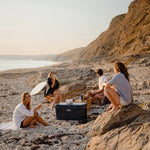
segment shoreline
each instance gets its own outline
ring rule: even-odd
[[[17,68],[5,70],[0,71],[0,74],[2,74],[5,73],[3,74],[8,73],[20,73],[33,71],[37,71],[43,69],[45,69],[59,65],[65,63],[63,62],[56,62],[56,64],[48,65],[49,66],[44,66],[32,68]]]

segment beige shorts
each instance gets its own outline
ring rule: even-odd
[[[129,105],[127,102],[120,97],[120,102],[121,106],[125,106]]]

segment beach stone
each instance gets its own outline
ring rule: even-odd
[[[139,90],[144,89],[148,87],[149,87],[150,83],[150,81],[141,81],[140,83],[139,81],[138,88]]]
[[[103,113],[103,114],[98,116],[98,117],[95,121],[90,132],[88,134],[89,138],[90,137],[98,135],[101,135],[115,128],[121,127],[122,126],[126,124],[128,124],[138,117],[140,115],[144,113],[146,113],[142,108],[134,104],[132,104],[126,107],[122,107],[116,111],[112,112],[113,113],[107,112]]]
[[[44,144],[42,145],[41,145],[40,149],[43,150],[49,150],[49,145],[45,144]]]
[[[61,140],[65,141],[66,140],[68,139],[68,136],[64,136],[60,138],[62,139]]]
[[[146,102],[148,103],[146,103],[141,107],[145,110],[147,110],[150,114],[150,102]]]

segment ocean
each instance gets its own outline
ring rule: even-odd
[[[7,59],[3,60],[0,60],[0,71],[4,71],[12,69],[16,69],[31,68],[43,67],[47,66],[57,64],[57,62],[48,61],[40,60],[14,60]]]

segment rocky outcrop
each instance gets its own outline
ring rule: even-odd
[[[117,111],[116,111],[112,113],[106,112],[101,115],[96,119],[91,131],[89,132],[89,136],[101,135],[111,130],[112,129],[120,127],[131,122],[144,112],[142,108],[135,105],[131,105],[127,107],[123,107]]]
[[[104,32],[92,42],[81,52],[80,57],[81,58],[87,60],[85,59],[98,58],[104,58],[108,60],[112,60],[120,58],[122,58],[125,56],[130,56],[140,54],[146,54],[150,55],[150,1],[148,0],[134,0],[130,5],[127,14],[123,14],[115,17],[113,18],[107,31]]]
[[[144,110],[140,107],[134,104],[127,107],[123,107],[120,109],[112,113],[108,112],[106,112],[99,116],[95,121],[90,132],[89,131],[88,135],[90,138],[89,142],[87,146],[87,150],[104,150],[102,149],[110,150],[108,149],[115,150],[125,150],[127,149],[132,150],[149,149],[150,147],[149,140],[150,136],[149,132],[150,128],[150,116],[148,112],[149,111]]]

